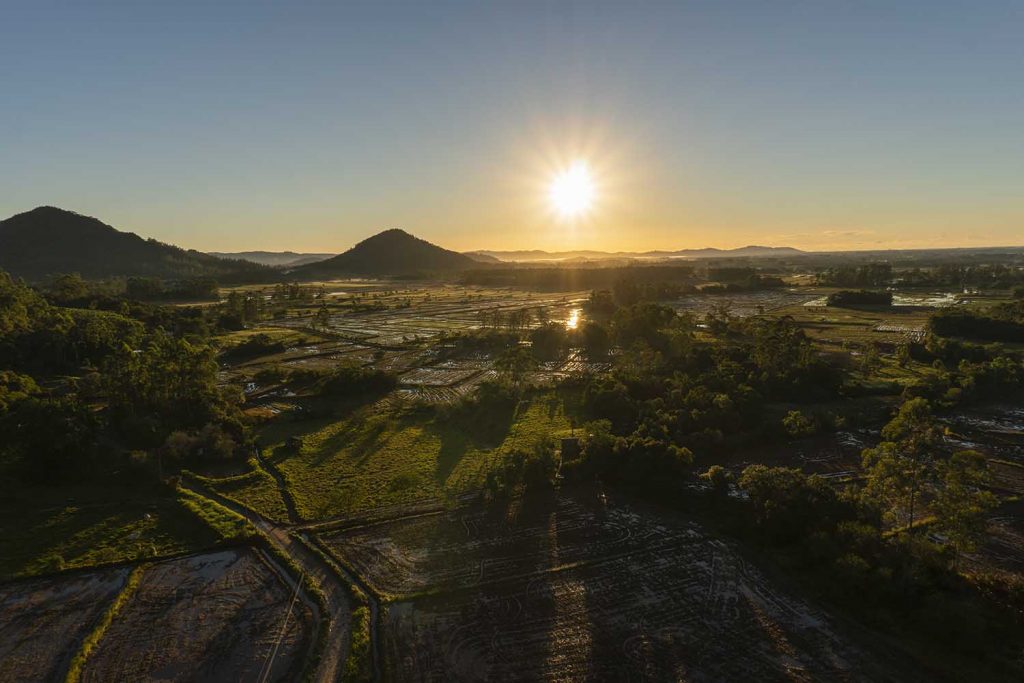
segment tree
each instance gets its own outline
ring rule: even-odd
[[[516,386],[520,383],[527,372],[536,367],[536,361],[528,349],[522,346],[517,345],[508,349],[495,360],[495,369],[509,378]]]
[[[89,476],[92,472],[98,453],[98,420],[88,406],[71,396],[58,398],[27,398],[18,402],[15,408],[0,418],[0,431],[6,435],[0,446],[0,455],[5,455],[18,462],[29,477],[37,481],[46,482],[62,481]]]
[[[971,450],[955,452],[950,459],[939,466],[939,477],[941,485],[933,505],[937,518],[935,529],[946,536],[950,545],[954,550],[954,566],[962,553],[974,551],[985,532],[987,524],[987,516],[998,504],[997,496],[983,489],[990,480],[986,459],[981,453]]]
[[[314,317],[313,324],[313,328],[326,329],[330,328],[330,322],[331,318],[329,310],[325,303],[322,303]]]
[[[727,494],[730,482],[732,481],[732,476],[730,472],[720,465],[713,465],[705,472],[700,477],[705,480],[711,485],[713,493],[719,497],[723,497]]]
[[[789,542],[804,538],[812,531],[833,528],[837,521],[849,516],[834,490],[827,481],[816,475],[807,476],[796,468],[771,467],[763,465],[752,465],[744,469],[739,481],[740,488],[746,492],[753,509],[755,523],[765,531],[768,536],[782,542]]]
[[[32,377],[5,370],[0,370],[0,417],[21,401],[39,393],[40,389]]]
[[[801,437],[813,434],[815,430],[815,425],[813,420],[798,410],[788,411],[788,413],[782,421],[783,426],[789,435],[793,437]]]
[[[135,433],[127,435],[150,442],[162,443],[168,433],[175,429],[196,430],[211,422],[218,423],[237,422],[238,409],[217,386],[217,365],[213,349],[203,345],[195,345],[162,332],[157,332],[141,350],[125,347],[105,364],[102,375],[102,388],[107,397],[109,410],[115,424]]]
[[[605,290],[593,290],[584,306],[589,317],[605,320],[609,319],[615,312],[617,307],[611,291]]]
[[[916,510],[922,490],[935,476],[934,457],[941,435],[927,399],[915,398],[907,401],[901,406],[897,414],[882,430],[883,441],[878,447],[864,450],[862,457],[866,477],[865,496],[880,505],[889,522],[905,527],[912,536]]]
[[[607,329],[601,324],[596,322],[588,321],[583,326],[579,333],[582,339],[582,346],[589,359],[599,359],[607,356],[610,346],[610,339]]]
[[[560,357],[566,340],[566,332],[564,326],[557,323],[546,323],[530,331],[529,335],[533,353],[538,358],[544,360],[553,360]]]
[[[75,302],[85,298],[89,293],[89,284],[77,273],[71,273],[58,275],[50,285],[49,290],[51,297],[57,301],[63,303]]]

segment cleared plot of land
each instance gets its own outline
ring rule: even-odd
[[[261,436],[267,455],[285,475],[301,516],[313,520],[390,505],[403,504],[427,499],[438,500],[481,486],[487,474],[502,455],[516,449],[531,451],[540,440],[570,430],[568,411],[574,410],[560,394],[539,394],[526,402],[494,414],[487,424],[473,424],[378,406],[366,407],[340,420],[283,423],[270,426]],[[285,445],[288,435],[303,434],[303,444],[298,451]],[[241,488],[231,494],[247,504],[249,492]]]
[[[269,680],[294,680],[302,666],[303,654],[313,634],[313,611],[300,600],[293,605],[290,617],[282,630],[293,592],[256,552],[248,549],[226,551],[162,562],[145,569],[139,587],[106,632],[84,668],[82,681],[188,680],[197,681],[256,680],[280,633],[281,639]]]
[[[1004,404],[973,408],[951,417],[948,421],[954,431],[946,438],[958,449],[974,449],[981,450],[992,457],[1002,459],[1020,466],[1024,466],[1024,408],[1014,405]]]
[[[327,546],[353,566],[373,586],[396,600],[384,609],[382,650],[386,677],[395,680],[875,680],[896,677],[890,665],[838,633],[820,611],[776,588],[767,578],[744,562],[734,549],[685,519],[661,516],[613,503],[607,510],[575,498],[563,497],[546,503],[534,501],[521,512],[465,512],[389,522],[325,535]]]
[[[509,289],[445,286],[427,286],[405,290],[390,289],[388,285],[381,285],[379,291],[365,292],[329,291],[326,301],[330,315],[329,333],[350,341],[381,346],[400,346],[416,340],[428,340],[447,332],[480,328],[484,313],[499,311],[504,314],[527,309],[534,311],[542,308],[550,320],[566,320],[572,309],[578,308],[587,293],[574,292],[542,294]],[[277,318],[268,324],[280,327],[300,328],[309,325],[312,315],[321,302],[317,302],[305,308],[300,308],[292,315]],[[328,288],[347,288],[346,282],[328,284]]]
[[[440,387],[451,386],[462,382],[481,371],[474,369],[442,368],[418,368],[402,375],[400,380],[403,385],[420,386],[431,386]]]
[[[925,329],[931,310],[911,307],[894,307],[881,310],[823,307],[794,306],[782,309],[778,313],[791,316],[805,331],[811,339],[824,344],[841,345],[845,343],[863,345],[877,342],[895,344],[908,341]]]
[[[369,525],[322,536],[322,540],[355,568],[379,594],[400,597],[440,587],[447,589],[472,587],[485,583],[530,575],[560,567],[656,547],[668,547],[695,541],[699,536],[691,524],[671,528],[652,522],[639,523],[639,516],[626,507],[606,510],[585,506],[574,498],[560,497],[552,501],[525,503],[526,510],[536,506],[540,512],[484,508],[472,511],[462,510]]]
[[[727,307],[732,315],[744,317],[777,310],[788,306],[801,305],[819,297],[820,293],[816,291],[809,291],[805,288],[786,289],[720,294],[689,294],[675,301],[664,302],[678,311],[702,315],[722,307]]]
[[[37,580],[0,586],[0,681],[63,681],[69,664],[82,641],[124,585],[130,570],[124,567],[58,578]]]

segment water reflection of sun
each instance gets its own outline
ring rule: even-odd
[[[567,329],[573,330],[577,328],[580,321],[580,309],[576,308],[571,310],[565,324]]]

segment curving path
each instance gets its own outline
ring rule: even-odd
[[[261,448],[257,445],[254,449],[255,458],[262,469],[271,475],[275,481],[282,499],[286,507],[290,523],[297,524],[303,521],[297,510],[294,499],[280,470],[272,463],[264,458]]]
[[[349,598],[349,589],[321,557],[307,548],[290,534],[288,528],[272,521],[189,478],[183,476],[180,485],[193,493],[214,501],[245,518],[260,530],[274,546],[298,565],[304,573],[317,581],[326,599],[328,623],[326,643],[313,678],[318,683],[334,683],[341,680],[350,646],[350,620],[353,606]]]

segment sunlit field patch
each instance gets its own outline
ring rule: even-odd
[[[328,424],[306,423],[313,428],[303,434],[303,422],[293,422],[287,432],[278,425],[265,431],[266,452],[284,474],[294,495],[300,515],[312,520],[374,508],[431,499],[441,502],[447,497],[480,487],[500,456],[517,449],[529,452],[541,440],[567,432],[571,428],[567,412],[575,410],[573,402],[554,392],[531,397],[497,418],[493,427],[478,430],[440,416],[398,408],[384,411],[367,407]],[[263,495],[257,490],[243,487],[232,493],[245,503],[250,495],[257,499]],[[288,436],[302,434],[302,445],[298,449],[287,444]]]

